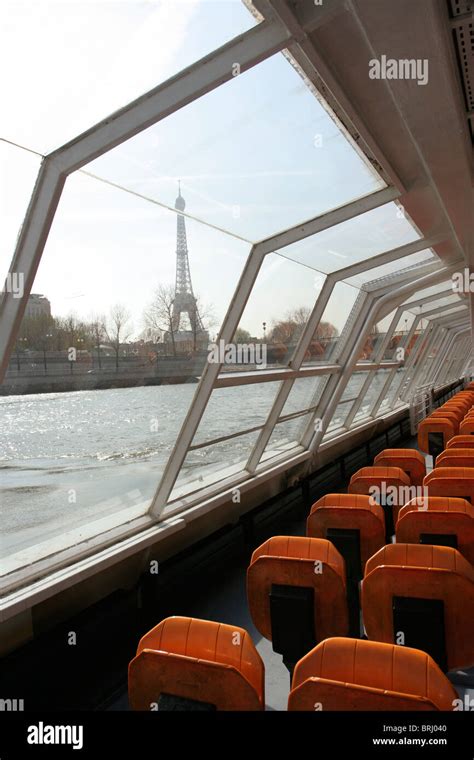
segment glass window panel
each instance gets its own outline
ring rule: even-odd
[[[441,293],[447,290],[452,290],[452,281],[449,279],[442,282],[432,286],[418,290],[415,294],[410,296],[404,303],[408,303],[416,299],[420,299]],[[423,309],[428,310],[429,308],[430,302],[426,302],[422,307]]]
[[[304,365],[312,365],[332,363],[336,363],[341,349],[341,338],[343,331],[360,291],[356,288],[339,281],[335,285],[318,326],[311,341],[303,362]]]
[[[281,417],[315,407],[318,403],[330,375],[322,375],[317,377],[299,378],[295,380],[281,413]]]
[[[260,466],[264,463],[268,463],[269,460],[286,452],[291,453],[293,449],[299,446],[299,442],[312,416],[311,414],[305,414],[294,418],[277,423],[274,429],[260,460]]]
[[[349,399],[353,399],[358,396],[362,388],[364,382],[367,375],[367,371],[360,370],[353,373],[347,384],[341,397],[340,402],[345,401]]]
[[[416,341],[417,335],[416,330],[410,340],[409,345],[405,345],[414,320],[414,316],[411,312],[405,311],[401,315],[385,350],[383,356],[383,360],[388,361],[405,361],[407,360]],[[398,350],[402,348],[404,349],[403,354]]]
[[[373,268],[352,277],[347,278],[345,281],[349,283],[360,287],[368,283],[372,284],[376,281],[391,275],[397,275],[406,268],[427,263],[432,260],[439,262],[438,256],[433,255],[432,250],[425,250],[400,258],[394,261]],[[390,284],[381,282],[380,286],[386,284]],[[416,276],[416,270],[413,275]]]
[[[4,512],[6,552],[34,550],[36,557],[80,540],[87,534],[102,531],[146,512],[196,390],[196,383],[207,360],[209,343],[219,329],[248,255],[249,245],[192,220],[186,223],[189,265],[203,330],[191,330],[187,314],[178,331],[165,318],[168,293],[175,295],[177,215],[78,173],[68,179],[32,289],[33,293],[3,387],[0,436],[4,468],[2,508]],[[120,329],[114,319],[117,304],[124,306]],[[164,300],[155,295],[161,285],[165,290]],[[218,267],[221,276],[217,287],[214,273]],[[222,434],[228,427],[228,420],[222,420]]]
[[[461,305],[464,301],[456,293],[451,295],[445,296],[425,303],[415,307],[411,307],[410,310],[412,314],[418,315],[423,313],[440,307],[452,305]]]
[[[325,440],[328,434],[337,429],[343,426],[344,421],[353,405],[354,401],[354,397],[345,401],[339,402],[334,412],[331,422],[328,427],[322,439]]]
[[[155,490],[158,476],[164,467],[194,392],[194,386],[183,384],[157,387],[145,387],[9,396],[0,398],[1,417],[0,456],[3,468],[0,508],[3,529],[2,550],[4,555],[34,551],[46,556],[57,551],[59,545],[73,544],[111,526],[110,519],[119,524],[145,513]]]
[[[192,450],[187,454],[169,499],[170,502],[205,488],[235,474],[243,471],[251,451],[257,440],[259,433],[255,432],[244,434],[234,438]],[[162,513],[166,516],[166,510]]]
[[[388,315],[373,326],[371,332],[367,337],[360,356],[360,361],[376,361],[378,357],[378,353],[386,337],[387,333],[391,326],[392,320],[395,314],[395,310]],[[393,339],[390,339],[382,357],[378,360],[390,359],[393,354],[392,345]]]
[[[389,411],[390,407],[390,393],[401,371],[401,367],[390,371],[390,382],[384,392],[383,398],[380,400],[380,404],[378,409],[375,416],[380,416],[384,414]]]
[[[400,395],[402,395],[405,389],[412,379],[417,369],[419,358],[423,351],[425,342],[427,340],[426,329],[419,326],[410,340],[410,345],[406,348],[405,362],[401,367],[397,369],[395,377],[391,385],[387,396],[388,400],[388,405],[393,406],[397,401]],[[410,360],[410,354],[416,354],[416,360],[414,366]],[[409,363],[411,366],[407,366]]]
[[[380,369],[371,373],[372,377],[371,381],[368,387],[361,405],[354,418],[354,423],[369,415],[382,390],[384,384],[391,371],[388,369]]]
[[[0,68],[10,73],[2,82],[3,101],[10,105],[2,112],[2,131],[4,136],[44,153],[49,152],[142,94],[158,85],[195,61],[255,25],[255,19],[239,0],[159,0],[155,2],[137,2],[130,0],[119,2],[75,2],[71,0],[42,0],[36,3],[8,0],[0,4],[0,25],[2,29],[2,44],[0,48]],[[18,55],[19,50],[28,51],[28,55]]]
[[[245,385],[234,387],[214,389],[193,440],[193,445],[201,444],[218,438],[263,425],[267,417],[281,382],[265,382],[267,383]]]
[[[166,204],[174,197],[175,178],[181,178],[183,193],[189,201],[190,213],[210,223],[256,241],[379,189],[385,185],[370,165],[346,138],[336,123],[287,59],[279,53],[207,94],[93,162],[88,167],[91,172]]]
[[[238,338],[247,342],[264,341],[267,348],[267,359],[269,366],[286,365],[289,361],[299,338],[305,326],[323,285],[325,277],[312,271],[305,267],[271,252],[265,257],[241,319],[237,333]]]
[[[285,256],[326,273],[332,272],[371,258],[376,255],[419,239],[420,235],[411,221],[402,215],[396,203],[391,202],[322,231],[310,237],[287,246],[282,251]],[[365,274],[356,276],[363,282],[369,277]]]
[[[359,396],[364,382],[367,375],[367,371],[358,371],[353,373],[346,386],[339,401],[327,430],[326,434],[337,428],[342,426],[354,403]]]
[[[12,259],[18,235],[20,231],[40,166],[41,158],[33,153],[17,148],[0,139],[0,275],[4,283],[4,277],[9,269]]]

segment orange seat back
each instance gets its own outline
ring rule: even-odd
[[[473,443],[473,438],[469,435],[464,434],[462,435],[457,435],[450,439],[447,445],[446,449],[457,448],[467,448],[471,447]]]
[[[448,448],[440,453],[436,459],[435,467],[474,467],[474,448]],[[472,440],[474,444],[474,437]]]
[[[464,415],[470,410],[472,405],[471,402],[465,399],[461,399],[459,400],[453,400],[448,402],[439,408],[445,409],[462,411]]]
[[[328,494],[317,501],[312,507],[307,520],[307,536],[326,539],[328,530],[333,529],[341,529],[358,530],[360,538],[360,551],[362,567],[370,556],[385,544],[385,524],[383,510],[371,496],[358,494]]]
[[[462,435],[474,435],[474,415],[469,415],[464,418],[460,424],[459,429],[459,433]]]
[[[413,492],[416,487],[411,485],[409,476],[399,467],[385,466],[375,466],[371,467],[364,467],[360,469],[352,475],[348,488],[349,493],[371,494],[377,502],[384,504],[386,499],[385,497],[389,497],[392,505],[393,519],[395,523],[397,517],[399,508],[405,504],[413,496]]]
[[[312,588],[314,592],[314,618],[316,641],[335,635],[346,635],[348,628],[348,617],[344,560],[331,542],[320,538],[277,536],[269,539],[253,552],[250,565],[247,572],[247,587],[248,605],[253,622],[260,633],[268,640],[272,640],[272,632],[270,608],[270,593],[273,584],[300,587]]]
[[[474,662],[474,570],[469,562],[455,549],[443,546],[398,543],[388,545],[377,552],[366,564],[361,596],[364,624],[369,638],[394,644],[399,631],[394,631],[393,618],[393,597],[440,600],[444,606],[444,630],[448,669],[473,666]]]
[[[161,622],[140,640],[136,656],[129,664],[129,699],[132,710],[152,710],[162,693],[213,705],[219,710],[265,710],[263,663],[248,633],[240,627],[186,617],[170,617]]]
[[[428,494],[434,496],[447,496],[464,498],[473,503],[474,489],[474,468],[468,467],[435,467],[424,479],[424,485],[428,490]]]
[[[361,711],[452,710],[458,695],[453,686],[429,655],[419,650],[380,642],[335,637],[322,642],[298,662],[295,668],[287,710],[310,711],[318,710],[329,711]]]
[[[469,502],[462,498],[430,496],[426,495],[412,500],[399,510],[398,519],[399,520],[410,511],[427,511],[425,510],[438,511],[467,512],[470,514],[473,507]]]
[[[422,485],[424,476],[426,475],[426,466],[424,456],[418,451],[414,449],[403,448],[399,449],[386,449],[382,451],[374,458],[374,466],[394,467],[398,467],[404,471],[409,477],[412,484],[417,486]]]
[[[445,448],[449,440],[456,434],[455,427],[450,419],[442,417],[428,417],[419,424],[417,437],[419,450],[429,454],[429,433],[440,433],[443,437],[443,448]]]
[[[427,419],[433,420],[440,419],[447,419],[451,421],[454,430],[454,434],[458,434],[460,423],[462,422],[464,415],[462,411],[456,410],[457,411],[441,408],[432,412]]]
[[[408,505],[400,511],[396,527],[396,543],[428,543],[438,545],[437,535],[441,545],[455,541],[454,546],[470,563],[474,565],[474,507],[463,499],[451,499],[447,509],[442,509],[439,504],[429,503],[427,509],[410,509]],[[429,496],[426,502],[430,502]]]

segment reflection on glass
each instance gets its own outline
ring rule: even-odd
[[[311,418],[312,414],[304,414],[276,424],[260,460],[260,465],[267,464],[270,459],[286,452],[290,452],[298,446],[301,437],[305,431],[307,425]]]
[[[429,250],[425,250],[403,257],[399,258],[394,261],[369,269],[364,272],[346,279],[345,281],[357,286],[361,286],[368,282],[371,285],[376,284],[378,280],[393,275],[398,275],[401,271],[411,267],[420,266],[429,262],[439,262],[438,257]],[[413,277],[416,277],[416,271],[413,271]],[[380,282],[380,287],[387,283]]]
[[[247,460],[258,437],[258,431],[241,435],[228,440],[191,450],[187,454],[169,499],[170,502],[188,495],[243,471]]]
[[[290,392],[281,412],[281,417],[309,409],[314,409],[317,405],[330,375],[322,375],[322,376],[303,378],[299,378],[294,381]]]
[[[367,260],[376,255],[417,240],[420,236],[411,221],[401,214],[398,205],[391,202],[322,231],[310,237],[287,246],[282,250],[289,258],[327,273],[342,269],[356,263]],[[370,278],[370,272],[350,279],[356,285]]]
[[[325,280],[323,275],[317,274],[307,268],[271,252],[265,257],[250,296],[243,313],[234,339],[239,343],[263,343],[266,347],[268,366],[287,365],[310,316]],[[313,349],[316,354],[317,337],[325,344],[330,340],[321,333],[337,332],[337,327],[323,323],[316,329]],[[324,351],[320,344],[319,353]]]
[[[354,422],[357,422],[370,414],[373,407],[379,396],[385,382],[391,370],[387,369],[380,369],[374,372],[371,372],[371,381],[366,391],[360,407],[354,417]]]
[[[255,24],[255,19],[239,0],[205,0],[142,2],[127,0],[120,2],[61,2],[54,0],[26,3],[7,0],[0,4],[0,24],[2,31],[0,62],[1,70],[10,72],[2,81],[3,102],[10,104],[2,113],[2,135],[43,153],[49,152],[165,80]],[[28,55],[18,55],[19,50],[28,51]]]
[[[279,381],[216,389],[212,393],[193,440],[193,445],[209,442],[216,438],[227,436],[263,425],[270,410],[276,394],[281,384]]]
[[[342,426],[354,403],[359,397],[363,385],[368,373],[364,371],[357,371],[352,375],[345,388],[328,427],[326,433],[330,432]]]
[[[356,288],[348,285],[343,282],[336,282],[319,324],[316,329],[304,358],[304,365],[310,365],[336,363],[341,349],[341,335],[353,308],[360,291]]]
[[[328,426],[325,434],[323,437],[323,441],[329,433],[343,426],[344,421],[351,409],[353,405],[355,399],[352,398],[342,402],[339,402],[334,412],[331,422]]]
[[[369,164],[351,144],[290,63],[279,53],[200,98],[90,164],[88,168],[93,173],[167,204],[176,178],[181,178],[183,190],[194,216],[254,242],[381,188],[385,185]]]

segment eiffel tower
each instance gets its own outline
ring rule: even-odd
[[[189,322],[189,329],[193,336],[207,339],[207,333],[204,329],[201,318],[198,311],[196,298],[193,293],[189,264],[185,220],[184,216],[180,213],[177,217],[176,275],[175,294],[173,304],[172,320],[174,333],[178,337],[186,331],[182,329],[187,314]],[[175,202],[175,209],[182,212],[185,208],[185,201],[181,194],[179,182],[179,192]]]

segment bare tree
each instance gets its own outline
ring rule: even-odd
[[[173,355],[177,355],[175,338],[176,326],[173,319],[173,306],[175,294],[173,286],[169,285],[160,285],[154,293],[152,301],[145,311],[143,317],[147,333],[150,338],[156,342],[161,338],[162,333],[166,333],[171,339]]]
[[[119,353],[121,344],[125,342],[131,333],[130,318],[130,312],[121,304],[115,304],[111,308],[106,330],[107,337],[113,348],[115,353],[115,361],[116,371],[118,371],[119,363]]]
[[[200,297],[196,295],[194,303],[194,308],[189,316],[190,318],[191,330],[193,338],[193,352],[196,353],[197,347],[197,342],[200,334],[206,334],[206,340],[207,342],[209,328],[215,326],[217,321],[211,305],[204,305]]]
[[[106,320],[104,315],[99,316],[95,314],[91,316],[88,326],[89,336],[92,344],[95,348],[97,352],[98,366],[101,370],[101,345],[106,337]]]

